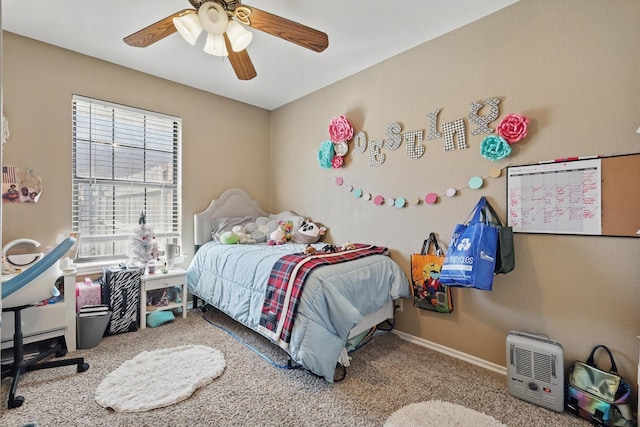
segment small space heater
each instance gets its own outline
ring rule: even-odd
[[[522,332],[510,331],[506,341],[507,373],[508,387],[510,394],[526,401],[539,405],[557,412],[564,412],[564,371],[563,348],[560,343],[543,336]]]

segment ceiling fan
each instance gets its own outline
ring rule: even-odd
[[[194,9],[185,9],[175,13],[124,38],[125,43],[134,47],[146,47],[178,31],[189,44],[194,45],[198,37],[203,30],[208,34],[204,49],[206,53],[219,56],[227,56],[236,76],[241,80],[252,80],[257,74],[246,49],[253,36],[244,26],[257,29],[316,52],[321,52],[328,47],[328,37],[325,33],[276,15],[242,4],[240,0],[189,0]]]

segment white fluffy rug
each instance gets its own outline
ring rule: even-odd
[[[210,383],[224,372],[226,363],[223,354],[214,348],[198,345],[187,345],[174,348],[143,352],[123,364],[105,377],[95,391],[95,400],[103,407],[111,408],[117,412],[141,412],[170,405],[186,399],[191,396],[196,389]]]
[[[416,427],[439,426],[458,426],[481,427],[507,427],[490,416],[456,404],[436,400],[411,404],[403,407],[392,414],[385,423],[384,427]]]

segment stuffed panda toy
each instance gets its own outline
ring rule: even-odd
[[[326,233],[326,227],[317,224],[308,220],[304,220],[300,227],[295,231],[292,237],[292,241],[295,243],[308,244],[316,243],[322,239]]]

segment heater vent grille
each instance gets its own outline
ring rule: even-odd
[[[547,354],[529,350],[514,345],[515,366],[517,374],[530,378],[546,382],[551,382],[552,378],[556,376],[554,367],[555,361],[555,355]]]
[[[528,377],[532,377],[531,352],[531,351],[521,348],[515,346],[515,359],[516,373]]]
[[[533,352],[534,366],[534,374],[533,378],[542,381],[547,382],[551,382],[551,378],[552,366],[551,367],[552,359],[549,354],[544,354]]]

